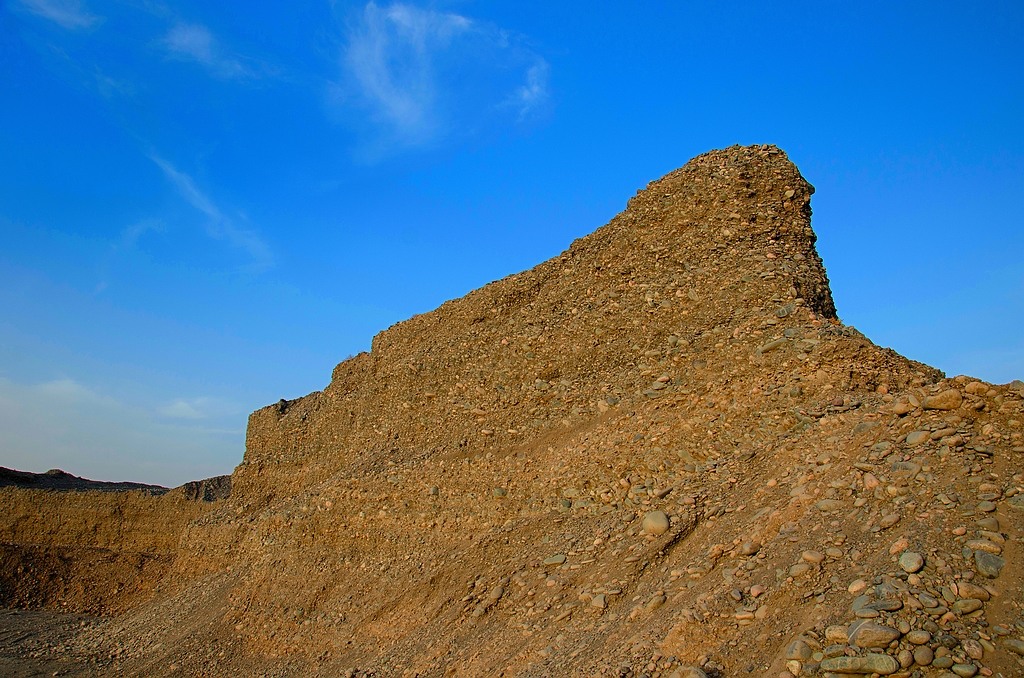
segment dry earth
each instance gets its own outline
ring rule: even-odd
[[[231,496],[201,503],[179,493],[67,493],[4,489],[2,603],[23,609],[0,618],[0,669],[90,675],[440,676],[444,675],[775,676],[852,675],[931,676],[1024,675],[1021,530],[1024,513],[1024,382],[993,386],[965,376],[951,377],[878,346],[838,320],[810,224],[810,187],[781,150],[767,145],[706,153],[637,193],[622,214],[556,258],[393,327],[374,338],[372,350],[339,364],[324,391],[261,409],[250,417],[245,458],[232,476]]]

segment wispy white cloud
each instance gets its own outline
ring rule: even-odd
[[[87,11],[80,0],[19,0],[20,5],[32,13],[54,22],[66,29],[71,30],[87,29],[97,25],[101,22],[102,18]]]
[[[506,102],[517,108],[519,120],[524,120],[543,109],[549,99],[549,75],[550,67],[545,60],[538,58],[536,62],[527,70],[525,83],[517,89]]]
[[[502,110],[514,109],[520,122],[548,101],[548,63],[527,46],[524,39],[492,25],[462,15],[398,3],[382,6],[370,1],[347,27],[341,57],[341,78],[332,91],[334,101],[342,107],[371,117],[379,143],[396,147],[423,146],[456,132],[472,132],[500,121],[492,119]]]
[[[92,74],[93,85],[98,93],[106,99],[111,99],[116,96],[130,96],[133,92],[134,88],[129,82],[114,78],[106,74],[96,67]]]
[[[190,176],[177,170],[172,164],[161,157],[154,154],[149,157],[163,172],[166,178],[170,181],[189,204],[215,221],[223,220],[224,216],[217,207],[203,192],[199,190]]]
[[[366,99],[375,109],[381,120],[407,141],[425,140],[433,134],[437,125],[435,105],[437,90],[434,58],[436,51],[446,49],[458,34],[470,30],[472,23],[465,17],[397,4],[383,9],[371,2],[365,8],[361,25],[354,30],[344,57],[345,65]]]
[[[150,218],[141,220],[130,225],[121,231],[119,243],[115,246],[119,249],[130,249],[134,248],[142,237],[148,233],[157,233],[165,231],[165,224],[159,219]]]
[[[63,378],[37,384],[32,387],[39,394],[51,398],[74,402],[104,402],[104,398],[84,385],[70,378]]]
[[[210,397],[196,397],[194,398],[178,398],[158,408],[157,412],[160,416],[172,419],[197,420],[236,413],[237,408],[219,399]]]
[[[206,416],[193,404],[184,400],[180,399],[159,408],[158,413],[162,416],[177,419],[201,419]]]
[[[203,191],[198,188],[192,178],[158,155],[150,154],[150,159],[156,164],[186,202],[207,217],[205,229],[208,235],[248,254],[252,260],[253,265],[260,269],[265,269],[272,264],[273,258],[269,247],[257,232],[237,226]]]
[[[173,57],[198,63],[206,68],[217,77],[229,79],[254,77],[255,72],[244,64],[240,57],[229,52],[224,48],[207,27],[199,24],[178,23],[172,27],[162,40],[163,45]]]

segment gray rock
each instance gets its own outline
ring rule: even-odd
[[[899,565],[906,573],[915,573],[921,570],[924,565],[924,559],[921,554],[911,551],[904,551],[899,558]]]
[[[708,678],[706,672],[699,668],[690,666],[691,667],[682,667],[677,669],[670,674],[668,678]]]
[[[994,516],[989,515],[981,518],[976,521],[976,524],[982,529],[997,532],[1000,530],[1000,525],[998,519]]]
[[[968,638],[961,641],[961,646],[968,656],[972,659],[980,660],[984,658],[984,648],[981,643],[981,642],[972,638]]]
[[[973,598],[957,600],[952,606],[952,611],[958,615],[965,615],[980,609],[982,608],[983,604],[981,600]]]
[[[978,573],[988,578],[994,579],[1000,575],[1002,569],[1005,565],[1005,559],[1000,556],[983,551],[974,551],[975,564]]]
[[[900,519],[899,515],[894,513],[885,515],[880,519],[879,524],[879,528],[883,530],[888,529],[892,527],[898,523]]]
[[[785,652],[785,659],[790,660],[798,660],[802,661],[810,658],[813,652],[806,642],[798,638],[790,643]]]
[[[741,544],[736,553],[741,556],[749,556],[757,554],[761,548],[761,542],[750,542],[748,541]]]
[[[803,562],[795,564],[789,568],[789,575],[795,578],[799,577],[811,571],[812,567],[809,563]]]
[[[862,421],[855,426],[853,430],[854,435],[858,435],[862,433],[866,432],[877,426],[879,422],[873,421]]]
[[[869,674],[876,673],[880,675],[888,675],[894,673],[900,669],[898,661],[888,654],[870,653],[863,656],[826,658],[821,662],[820,667],[822,671],[844,674]]]
[[[886,598],[869,603],[862,609],[866,609],[878,611],[886,611],[890,612],[902,609],[903,603],[901,599],[895,598]]]
[[[848,643],[853,646],[865,648],[885,648],[894,640],[898,639],[901,635],[898,630],[878,623],[866,620],[859,620],[850,626],[848,634]]]
[[[930,431],[915,431],[908,434],[906,438],[906,444],[913,446],[921,444],[930,439]]]
[[[823,499],[816,502],[815,506],[820,510],[824,512],[832,512],[841,509],[844,505],[842,501],[833,499]]]
[[[658,594],[650,598],[647,603],[645,607],[646,611],[653,611],[661,607],[667,601],[667,597],[664,595]]]

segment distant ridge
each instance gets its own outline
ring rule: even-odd
[[[100,481],[83,478],[66,472],[60,469],[52,469],[44,473],[35,473],[0,467],[0,488],[9,487],[64,492],[85,492],[89,491],[110,492],[141,492],[156,496],[172,492],[180,493],[187,500],[210,502],[228,498],[231,492],[231,475],[224,475],[188,482],[175,488],[170,488],[159,485],[125,481]]]
[[[141,491],[156,495],[167,493],[169,488],[157,485],[123,481],[117,482],[92,480],[76,476],[59,469],[52,469],[44,473],[35,473],[16,470],[0,466],[0,487],[14,487],[58,491],[101,491],[108,492]]]

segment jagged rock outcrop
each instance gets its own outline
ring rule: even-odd
[[[173,492],[179,492],[186,500],[210,502],[223,500],[229,498],[231,493],[232,484],[231,475],[221,475],[197,481],[190,481],[174,489]]]

